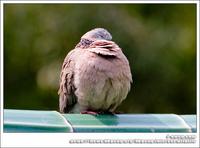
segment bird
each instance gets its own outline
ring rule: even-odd
[[[59,98],[59,109],[61,113],[76,113],[89,114],[114,113],[116,109],[122,102],[126,98],[129,91],[130,91],[132,80],[132,76],[129,61],[123,53],[121,48],[112,40],[112,36],[106,29],[102,28],[94,28],[83,35],[78,43],[73,50],[68,53],[63,62],[60,75],[60,84],[58,92]]]

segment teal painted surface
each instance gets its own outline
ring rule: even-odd
[[[196,115],[181,115],[181,116],[187,124],[191,127],[192,131],[193,132],[197,132],[197,119]]]
[[[183,119],[178,116],[179,115],[171,114],[136,114],[138,115],[129,114],[109,115],[102,115],[72,114],[64,114],[63,116],[70,122],[74,130],[74,132],[191,132],[191,130],[190,126],[186,124]]]
[[[32,133],[37,132],[93,132],[182,132],[180,133],[187,132],[185,133],[192,132],[196,132],[196,115],[180,115],[180,116],[173,114],[128,114],[106,115],[100,115],[78,114],[61,114],[55,111],[46,111],[16,110],[4,109],[4,132],[28,132]]]
[[[69,123],[68,125],[65,119],[64,119],[62,115],[55,111],[40,111],[20,110],[6,110],[8,109],[4,110],[4,132],[72,132],[72,129]]]

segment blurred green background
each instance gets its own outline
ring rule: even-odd
[[[122,48],[130,63],[133,77],[133,82],[131,90],[127,98],[117,110],[126,113],[170,113],[185,114],[196,113],[196,4],[4,4],[4,108],[15,109],[54,110],[58,110],[58,97],[57,93],[59,82],[59,75],[62,63],[66,55],[79,41],[81,36],[86,32],[96,27],[102,27],[107,29],[112,35],[115,42]]]

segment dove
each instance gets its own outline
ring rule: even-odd
[[[79,43],[75,47],[75,48],[68,53],[64,60],[61,71],[60,76],[60,86],[58,91],[59,97],[59,109],[61,113],[82,113],[91,114],[110,113],[114,113],[116,109],[122,102],[126,98],[129,91],[130,91],[132,80],[132,76],[130,68],[129,63],[126,57],[123,53],[120,47],[112,40],[112,36],[106,29],[102,28],[96,28],[89,31],[82,36]]]

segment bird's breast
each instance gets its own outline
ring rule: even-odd
[[[126,96],[130,87],[130,81],[127,77],[125,73],[126,67],[124,70],[124,65],[122,64],[126,64],[118,58],[114,58],[110,59],[102,57],[97,54],[90,52],[83,52],[77,61],[75,65],[75,69],[74,82],[76,88],[76,92],[75,93],[78,99],[79,104],[88,108],[96,110],[108,110],[109,108],[113,108],[123,100]]]

